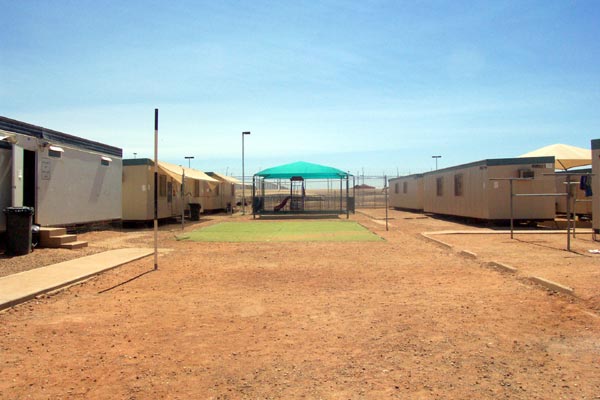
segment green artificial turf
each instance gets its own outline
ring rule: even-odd
[[[185,240],[209,242],[275,242],[298,241],[378,241],[382,239],[356,222],[346,221],[307,221],[295,222],[287,221],[283,222],[275,221],[255,221],[251,222],[226,222],[210,226],[178,236],[178,240]]]

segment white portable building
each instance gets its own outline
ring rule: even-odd
[[[34,223],[44,226],[67,226],[116,221],[121,219],[121,197],[122,149],[42,127],[0,116],[0,210],[8,206],[25,206],[34,207]],[[0,212],[0,231],[6,231],[5,213]]]

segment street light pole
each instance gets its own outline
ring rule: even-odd
[[[438,167],[438,159],[442,157],[441,155],[435,155],[431,157],[435,159],[435,168],[437,171]]]
[[[193,159],[196,157],[192,156],[185,156],[184,158],[188,160],[188,168],[191,168],[191,159]]]
[[[242,215],[245,215],[245,174],[244,155],[244,139],[245,135],[249,135],[252,133],[249,131],[245,131],[243,132],[242,133]]]

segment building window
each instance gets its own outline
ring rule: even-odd
[[[394,193],[397,194],[399,193],[399,183],[395,183]]]
[[[167,193],[167,179],[166,175],[159,175],[159,193],[160,197],[166,197]]]
[[[218,197],[219,193],[219,186],[218,184],[215,188],[215,195],[217,195]]]
[[[443,177],[440,177],[436,179],[436,195],[439,196],[443,196]]]
[[[101,159],[101,165],[104,166],[109,166],[112,159],[108,157],[102,156]]]
[[[194,197],[199,197],[200,195],[200,182],[199,180],[195,180],[194,183]]]
[[[454,177],[454,195],[457,196],[463,196],[463,174],[456,174]]]
[[[403,192],[405,195],[408,191],[408,187],[407,182],[403,182]]]

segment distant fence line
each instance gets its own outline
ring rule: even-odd
[[[384,189],[386,176],[355,176],[354,182],[351,181],[349,190],[350,196],[354,196],[356,208],[385,208],[386,202],[385,198],[386,194]],[[340,198],[340,188],[339,180],[306,180],[306,195],[317,194],[324,195],[328,198]],[[274,194],[280,193],[283,195],[289,191],[289,180],[284,180],[278,181],[274,180],[269,182],[265,189]],[[251,177],[246,176],[246,183],[245,194],[247,204],[251,204],[252,190],[252,186]],[[242,184],[236,184],[236,203],[241,203],[242,199]],[[344,184],[341,195],[344,199],[346,189]],[[241,177],[237,177],[241,182]]]

